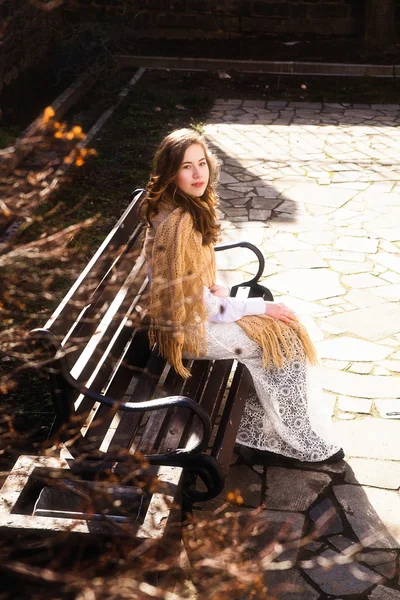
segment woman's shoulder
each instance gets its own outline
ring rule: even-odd
[[[189,213],[180,207],[175,206],[169,203],[162,204],[160,203],[158,212],[152,216],[151,221],[151,230],[158,230],[162,226],[167,226],[171,223],[184,222],[190,223],[191,219],[192,219],[190,213]]]
[[[157,212],[153,215],[151,219],[151,223],[153,228],[157,228],[163,221],[167,219],[172,212],[173,212],[174,208],[171,204],[166,202],[160,201],[157,207]]]
[[[191,213],[183,207],[168,203],[160,206],[160,210],[158,214],[161,214],[164,219],[169,218],[172,220],[185,220],[192,219]]]
[[[192,215],[188,211],[181,207],[173,207],[171,210],[160,216],[160,220],[155,227],[158,232],[162,235],[169,231],[176,231],[185,232],[187,234],[194,229],[194,223]]]

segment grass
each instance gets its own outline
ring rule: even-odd
[[[12,126],[12,125],[8,127],[4,126],[0,128],[0,149],[6,148],[12,145],[17,137],[22,133],[22,128],[18,126]]]

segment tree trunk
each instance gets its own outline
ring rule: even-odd
[[[372,49],[390,52],[395,46],[397,36],[395,12],[396,4],[396,0],[366,0],[365,40],[367,48]]]

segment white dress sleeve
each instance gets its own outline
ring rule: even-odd
[[[223,298],[215,296],[211,293],[207,287],[204,287],[204,297],[207,313],[207,320],[212,322],[227,323],[234,322],[247,315],[260,315],[265,314],[265,310],[266,302],[261,298],[250,298],[243,300],[236,298]]]

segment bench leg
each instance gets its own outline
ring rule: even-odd
[[[225,480],[225,474],[219,462],[209,455],[203,454],[192,456],[181,452],[167,456],[148,456],[147,458],[151,464],[162,464],[170,466],[178,466],[184,468],[184,478],[182,492],[184,498],[191,502],[196,502],[209,500],[217,496],[223,491]],[[205,491],[195,489],[195,480],[199,477],[206,487]]]

